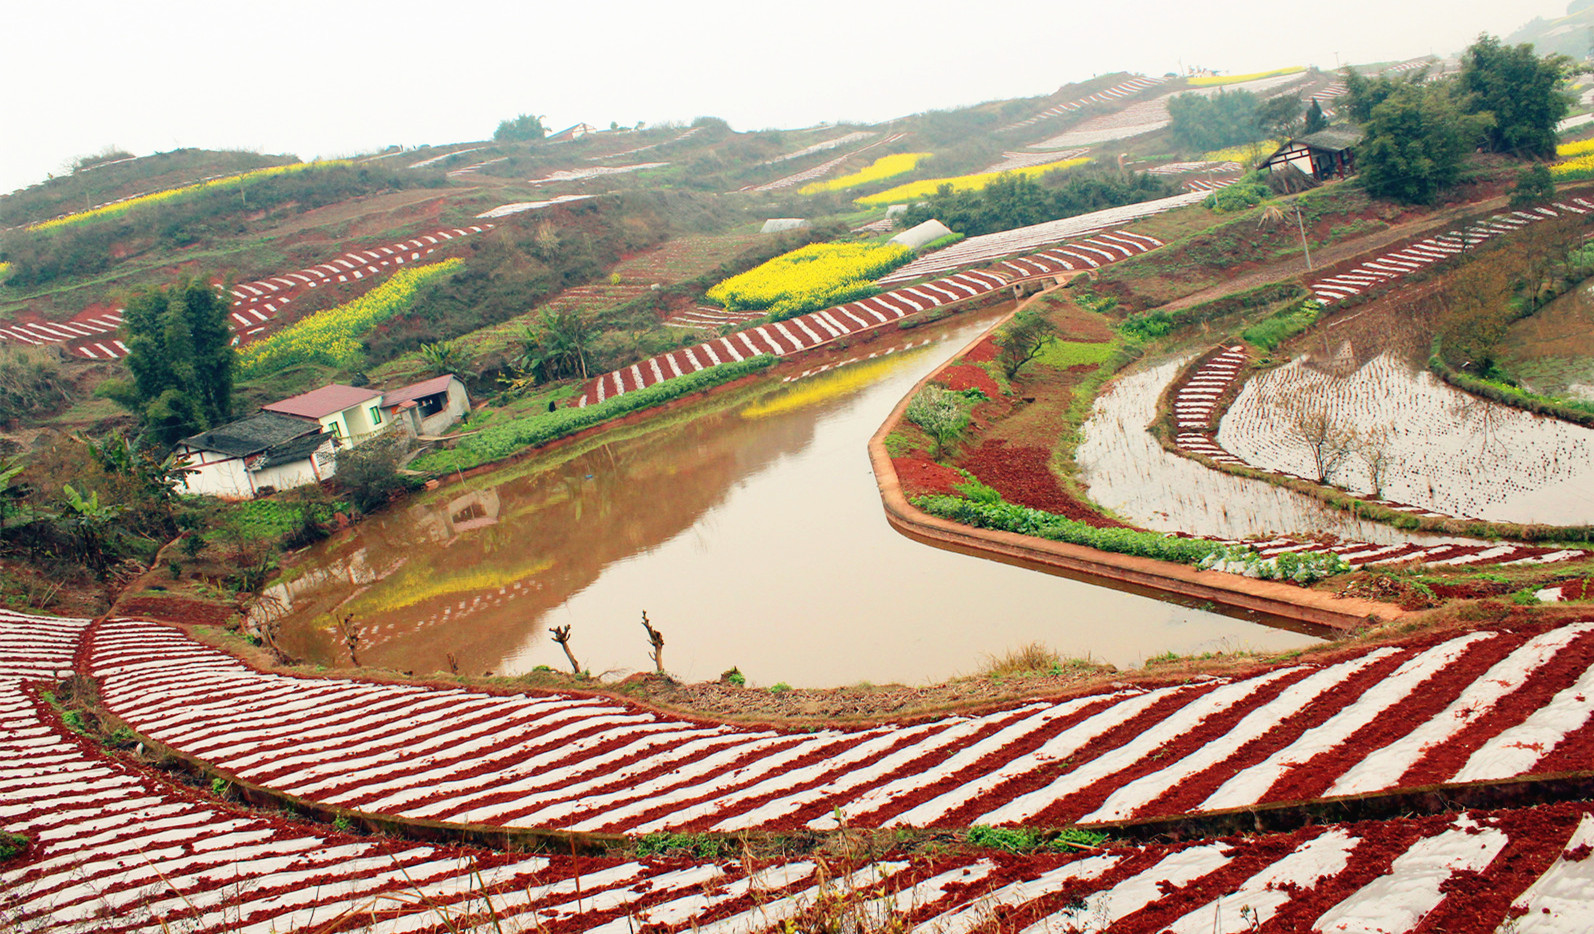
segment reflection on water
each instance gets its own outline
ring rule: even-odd
[[[1141,365],[1116,380],[1098,399],[1075,457],[1088,486],[1091,499],[1145,528],[1183,531],[1219,538],[1247,538],[1283,534],[1324,534],[1350,540],[1389,544],[1408,541],[1438,542],[1446,539],[1398,530],[1381,524],[1356,519],[1311,497],[1259,481],[1229,475],[1163,449],[1146,428],[1153,421],[1160,393],[1188,361],[1189,357]]]
[[[1382,354],[1348,372],[1332,373],[1307,365],[1304,357],[1251,378],[1240,391],[1220,425],[1217,441],[1236,455],[1259,468],[1315,476],[1315,463],[1305,437],[1288,429],[1290,400],[1307,399],[1321,406],[1336,428],[1353,430],[1359,438],[1377,438],[1374,451],[1386,459],[1381,491],[1387,498],[1453,516],[1512,522],[1575,525],[1594,522],[1594,430],[1511,407],[1457,389],[1389,354]],[[1364,494],[1373,490],[1365,449],[1355,445],[1330,478],[1336,485]]]
[[[567,666],[547,629],[570,624],[572,652],[593,673],[648,668],[643,610],[665,636],[664,665],[677,676],[701,681],[737,665],[753,683],[810,686],[939,679],[977,670],[986,657],[1037,640],[1061,653],[1132,665],[1151,654],[1246,648],[1283,649],[1311,642],[1310,637],[921,545],[896,534],[884,520],[865,442],[911,385],[991,323],[1000,310],[912,332],[914,342],[937,342],[785,385],[773,381],[693,418],[657,423],[435,491],[317,547],[277,593],[291,608],[282,640],[290,652],[323,661],[345,658],[327,630],[332,611],[355,614],[361,663],[422,672],[441,671],[520,673],[539,665]]]

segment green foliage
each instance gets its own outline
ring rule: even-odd
[[[935,442],[934,457],[939,458],[949,444],[956,440],[968,423],[972,406],[964,395],[932,383],[920,390],[909,403],[904,413],[908,420],[922,428]]]
[[[1528,43],[1505,47],[1497,37],[1484,34],[1462,54],[1462,68],[1457,81],[1465,112],[1492,115],[1492,124],[1484,132],[1484,144],[1490,151],[1514,154],[1519,157],[1548,159],[1556,156],[1557,126],[1570,110],[1570,98],[1560,90],[1573,63],[1561,55],[1540,59]]]
[[[1554,199],[1556,192],[1554,177],[1547,166],[1538,163],[1521,168],[1518,173],[1511,193],[1510,206],[1514,209],[1526,208]]]
[[[0,831],[0,862],[8,861],[24,853],[30,844],[29,838],[22,834]]]
[[[408,448],[407,437],[397,430],[388,430],[357,444],[343,446],[336,454],[336,484],[361,513],[369,514],[387,504],[393,496],[408,487],[408,481],[398,471]]]
[[[429,343],[423,343],[418,351],[427,370],[434,376],[463,374],[468,369],[470,362],[470,354],[461,346],[451,339]]]
[[[1103,844],[1108,838],[1105,834],[1076,827],[1065,828],[1055,832],[1026,827],[995,827],[983,825],[973,825],[965,835],[965,842],[972,846],[1001,850],[1013,853],[1029,853],[1044,849],[1065,850],[1075,846],[1097,847]]]
[[[548,134],[541,115],[521,114],[514,118],[501,121],[493,135],[494,141],[533,141],[542,139]]]
[[[760,355],[694,372],[580,408],[567,408],[494,423],[459,441],[453,449],[425,454],[412,463],[413,469],[428,472],[444,472],[472,467],[505,458],[524,448],[546,443],[628,413],[653,406],[763,370],[777,361],[772,355]]]
[[[516,370],[532,379],[534,384],[574,377],[587,378],[590,348],[597,328],[577,307],[562,306],[557,310],[544,306],[537,317],[536,327],[525,327],[522,332],[518,352],[512,363]]]
[[[1119,331],[1130,339],[1142,342],[1148,342],[1163,337],[1172,331],[1175,326],[1174,315],[1164,310],[1159,309],[1131,317],[1119,324]]]
[[[1311,135],[1327,127],[1328,121],[1318,101],[1314,98],[1307,109],[1302,135]]]
[[[1303,583],[1348,569],[1336,555],[1282,555],[1274,559],[1263,559],[1250,549],[1229,547],[1212,541],[1122,528],[1098,528],[1075,520],[981,495],[978,499],[941,495],[928,495],[915,498],[912,504],[926,513],[978,528],[993,529],[1094,548],[1098,550],[1234,572],[1269,579],[1285,579]]]
[[[772,693],[783,693],[791,690],[791,686],[784,682],[777,682],[768,689]]]
[[[730,855],[734,849],[734,842],[726,838],[705,833],[686,833],[656,832],[644,835],[637,840],[634,847],[635,854],[638,858],[680,853],[688,854],[700,860],[711,860]]]
[[[1204,206],[1220,213],[1232,213],[1249,209],[1272,197],[1272,191],[1260,178],[1257,174],[1252,173],[1234,184],[1222,188],[1214,192],[1203,201]]]
[[[1111,358],[1118,348],[1118,343],[1114,341],[1090,342],[1068,341],[1058,340],[1050,344],[1037,355],[1034,362],[1038,364],[1063,369],[1084,365],[1098,365]]]
[[[62,712],[62,720],[65,726],[74,732],[84,736],[88,733],[87,724],[81,712],[73,709],[67,709]]]
[[[899,222],[906,228],[930,219],[937,219],[959,234],[974,236],[1074,216],[1079,214],[1169,196],[1177,191],[1171,182],[1143,173],[1124,175],[1117,172],[1074,169],[1063,172],[1052,172],[1037,178],[1013,174],[1004,175],[979,190],[956,190],[946,184],[928,198],[911,204]],[[925,250],[944,245],[939,240]]]
[[[340,832],[347,833],[352,829],[353,825],[346,815],[339,814],[334,819],[332,823],[333,828]]]
[[[1059,339],[1055,325],[1041,309],[1031,308],[1017,314],[1001,328],[996,338],[997,349],[997,361],[1007,379],[1012,380],[1023,365],[1036,357]]]
[[[220,290],[198,279],[186,279],[166,289],[150,289],[135,294],[127,304],[124,317],[129,355],[126,361],[133,380],[108,380],[96,391],[114,400],[139,416],[143,429],[163,444],[170,445],[182,438],[227,422],[232,416],[232,391],[237,356],[231,345],[232,333],[227,323],[228,302]]]
[[[226,797],[229,790],[229,782],[218,776],[212,778],[210,784],[210,788],[212,795],[222,798]]]
[[[1384,76],[1372,81],[1356,76],[1352,69],[1347,75],[1348,105],[1353,114],[1365,114],[1363,139],[1357,151],[1357,166],[1363,186],[1373,197],[1419,204],[1433,203],[1439,192],[1459,179],[1463,160],[1490,121],[1488,115],[1465,115],[1454,99],[1449,85],[1418,83],[1418,78],[1398,81]]]
[[[1322,303],[1314,299],[1306,299],[1299,304],[1276,313],[1242,332],[1241,336],[1246,342],[1271,352],[1289,338],[1305,330],[1315,322],[1323,307]]]
[[[746,683],[746,678],[738,669],[734,667],[721,674],[721,681],[738,687],[744,687]]]
[[[1241,89],[1204,95],[1189,93],[1176,95],[1168,100],[1169,132],[1176,146],[1185,152],[1202,153],[1252,141],[1263,131],[1258,122],[1259,109],[1264,102],[1256,94]]]

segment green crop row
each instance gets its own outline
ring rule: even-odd
[[[545,444],[609,420],[766,369],[777,360],[773,355],[761,355],[708,368],[606,399],[599,403],[577,408],[568,408],[495,423],[459,441],[453,448],[429,453],[412,462],[411,467],[418,471],[438,473],[470,468],[506,458],[525,448]]]

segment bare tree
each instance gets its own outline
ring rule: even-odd
[[[335,618],[336,624],[350,657],[351,664],[358,667],[357,649],[360,639],[359,626],[353,623],[354,614],[349,612]]]
[[[569,661],[573,673],[578,675],[582,672],[579,663],[568,646],[570,636],[571,626],[567,624],[559,627],[553,627],[549,629],[554,641],[561,646]]]
[[[661,632],[651,625],[646,612],[643,610],[641,622],[647,633],[651,647],[650,655],[655,665],[656,672],[662,675],[666,673],[662,663],[662,651],[665,641]]]
[[[1353,430],[1341,424],[1324,400],[1303,398],[1298,396],[1281,402],[1284,430],[1293,438],[1306,446],[1312,458],[1318,483],[1327,484],[1352,451],[1355,434]]]
[[[1368,431],[1357,433],[1355,441],[1356,450],[1361,457],[1366,467],[1371,494],[1375,498],[1381,498],[1384,484],[1393,460],[1391,432],[1387,426],[1381,426]]]

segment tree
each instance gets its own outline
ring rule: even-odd
[[[538,383],[575,376],[585,380],[588,376],[588,349],[593,337],[594,328],[576,309],[567,307],[558,311],[545,307],[540,313],[537,330],[530,327],[523,329],[520,352],[515,362],[517,368]]]
[[[957,438],[967,423],[968,415],[962,396],[939,385],[930,384],[914,396],[905,410],[906,417],[925,431],[935,443],[933,457],[938,460],[948,444]]]
[[[1341,424],[1338,418],[1324,400],[1295,396],[1279,402],[1283,411],[1282,426],[1289,436],[1306,447],[1313,462],[1317,483],[1327,484],[1350,454],[1355,440],[1355,432]]]
[[[1370,111],[1357,161],[1364,188],[1374,197],[1416,204],[1432,204],[1441,190],[1455,183],[1460,175],[1463,157],[1471,150],[1488,117],[1462,115],[1446,87],[1397,82]]]
[[[419,354],[428,371],[435,375],[451,374],[460,376],[469,367],[470,355],[457,341],[446,340],[430,343],[422,343],[419,348]]]
[[[337,453],[335,474],[338,485],[360,511],[367,514],[379,509],[390,501],[394,494],[406,488],[408,481],[398,472],[408,448],[407,436],[397,430],[387,430],[359,444],[342,447]]]
[[[1465,112],[1474,114],[1491,113],[1494,122],[1484,133],[1484,144],[1490,151],[1515,154],[1520,157],[1547,159],[1555,157],[1557,141],[1556,127],[1570,109],[1570,99],[1560,90],[1572,63],[1564,56],[1554,55],[1541,59],[1534,54],[1531,43],[1505,47],[1497,37],[1484,34],[1463,53],[1458,85]]]
[[[1258,134],[1257,115],[1262,102],[1256,94],[1246,91],[1220,92],[1212,95],[1180,94],[1169,99],[1170,133],[1176,145],[1188,152],[1204,152],[1253,141]]]
[[[1313,99],[1306,112],[1303,135],[1310,135],[1328,127],[1328,121],[1317,99]]]
[[[494,133],[493,140],[501,142],[534,141],[543,139],[547,134],[542,115],[521,114],[515,118],[501,121]]]
[[[1303,109],[1298,96],[1281,95],[1261,102],[1255,111],[1254,122],[1260,135],[1270,139],[1282,139],[1296,135],[1303,125]]]
[[[1539,164],[1524,167],[1519,171],[1511,194],[1510,205],[1513,209],[1521,209],[1542,203],[1553,199],[1556,193],[1554,178],[1546,165]]]
[[[232,333],[227,323],[228,305],[221,290],[199,279],[185,279],[168,288],[149,289],[135,294],[127,304],[124,316],[132,381],[110,379],[96,391],[139,415],[143,430],[160,443],[169,446],[184,437],[224,423],[231,418],[236,354],[231,344]]]
[[[1031,309],[1017,314],[1002,332],[998,340],[998,362],[1007,378],[1011,381],[1022,366],[1040,354],[1048,346],[1058,339],[1057,330],[1051,320],[1038,310]]]

